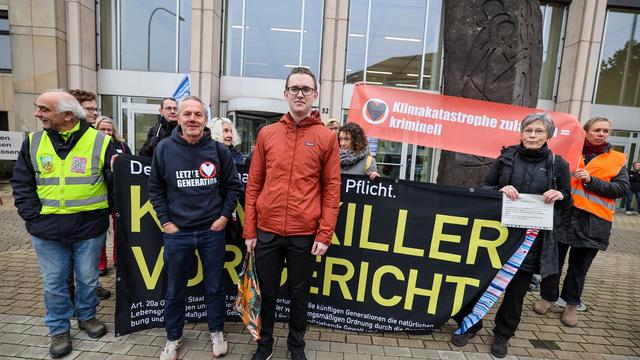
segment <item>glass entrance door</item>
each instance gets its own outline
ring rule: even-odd
[[[634,161],[638,161],[640,157],[640,146],[639,133],[637,132],[614,130],[608,140],[614,150],[624,153],[627,159],[626,168],[630,167]],[[618,210],[622,212],[624,204],[622,200],[626,201],[626,197],[617,200],[616,202]]]
[[[149,131],[160,119],[159,108],[161,99],[124,97],[121,97],[120,106],[121,104],[121,112],[122,119],[121,123],[123,127],[122,132],[126,136],[127,144],[136,155],[144,143],[147,139],[147,135]]]
[[[267,112],[250,112],[232,111],[228,113],[228,118],[231,119],[236,127],[239,136],[241,140],[241,144],[238,147],[241,152],[246,156],[250,155],[257,136],[258,129],[260,126],[270,124],[276,122],[281,118],[283,114]]]

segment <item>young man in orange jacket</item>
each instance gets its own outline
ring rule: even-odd
[[[310,109],[318,96],[316,79],[311,71],[302,67],[293,68],[286,82],[284,96],[289,105],[289,111],[278,122],[265,127],[259,132],[252,160],[245,197],[245,213],[244,236],[248,252],[255,252],[257,273],[262,297],[261,316],[262,320],[261,337],[253,360],[271,359],[276,299],[285,258],[288,270],[287,280],[291,304],[287,345],[293,359],[306,359],[304,338],[307,322],[308,297],[316,256],[324,255],[330,244],[338,215],[340,192],[340,169],[339,148],[336,135],[323,125],[317,112]]]

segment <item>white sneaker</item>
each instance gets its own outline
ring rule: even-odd
[[[228,344],[226,340],[222,331],[218,331],[216,332],[212,332],[211,334],[212,348],[212,352],[214,357],[218,357],[226,355],[228,348]]]
[[[558,300],[553,304],[559,307],[564,308],[566,307],[566,302],[560,297],[559,296]],[[580,303],[577,307],[577,311],[585,311],[587,310],[587,306],[583,303]]]
[[[633,212],[631,211],[625,211],[625,214],[628,215],[633,215]]]
[[[160,356],[160,360],[176,360],[178,356],[178,350],[181,346],[183,341],[182,338],[177,340],[171,341],[167,340],[166,344]]]

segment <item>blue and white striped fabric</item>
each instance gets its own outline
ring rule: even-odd
[[[456,330],[455,334],[460,334],[464,333],[484,317],[499,298],[505,290],[515,274],[517,272],[539,233],[539,229],[527,229],[525,238],[523,242],[517,250],[503,266],[496,275],[487,289],[475,305],[471,313],[465,316],[460,327]]]
[[[190,96],[190,78],[188,73],[187,73],[177,87],[172,96],[172,97],[178,101],[178,102],[187,97]]]

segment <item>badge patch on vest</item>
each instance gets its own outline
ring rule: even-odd
[[[86,167],[87,159],[85,158],[79,157],[75,157],[72,159],[71,168],[71,172],[75,173],[84,174],[86,171]]]
[[[53,156],[49,154],[44,154],[39,156],[39,160],[41,167],[41,172],[44,173],[49,173],[54,171],[54,163]]]

